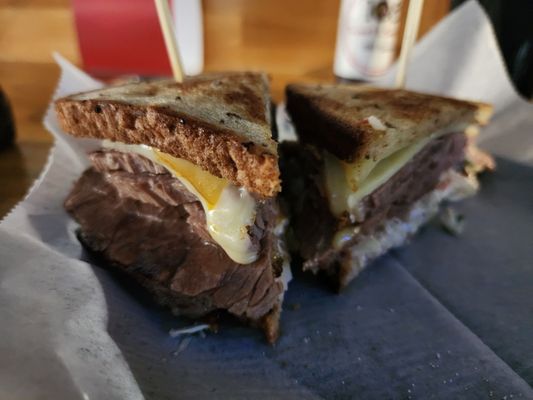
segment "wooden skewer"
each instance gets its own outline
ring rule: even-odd
[[[184,76],[183,69],[175,36],[172,21],[168,0],[154,0],[159,20],[163,35],[174,78],[178,82],[182,83]]]
[[[416,40],[419,28],[421,16],[424,0],[409,0],[408,12],[407,14],[400,54],[398,59],[395,86],[398,88],[402,88],[405,86],[407,66],[411,50]]]

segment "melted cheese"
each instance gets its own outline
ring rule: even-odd
[[[194,191],[199,194],[205,202],[208,210],[214,209],[224,189],[228,184],[227,180],[220,178],[214,176],[208,172],[203,170],[197,166],[186,160],[174,157],[168,154],[162,152],[154,148],[153,151],[159,164],[171,171],[175,176],[179,176],[182,180],[187,181],[190,185],[194,187]]]
[[[104,147],[123,152],[129,152],[139,154],[164,167],[175,177],[192,193],[196,196],[201,203],[205,212],[208,232],[211,236],[223,249],[231,259],[240,264],[248,264],[255,261],[259,255],[254,251],[248,229],[254,223],[256,214],[256,201],[246,189],[237,187],[226,180],[215,176],[186,160],[177,158],[145,145],[130,145],[116,142],[104,141]]]
[[[331,210],[336,216],[348,211],[353,221],[359,220],[363,212],[361,204],[361,200],[386,182],[432,140],[448,133],[463,131],[467,128],[464,124],[437,131],[425,138],[419,140],[394,152],[385,158],[378,160],[370,159],[351,164],[339,160],[328,152],[324,152],[325,168],[324,177]]]

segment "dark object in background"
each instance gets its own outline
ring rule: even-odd
[[[4,92],[0,86],[0,150],[2,150],[9,147],[13,144],[15,135],[15,127],[14,120],[9,102],[7,96]]]
[[[522,95],[528,99],[533,98],[533,24],[531,20],[533,16],[533,0],[478,0],[480,4],[484,7],[491,20],[510,76],[516,88]],[[452,0],[452,7],[458,6],[466,0]]]

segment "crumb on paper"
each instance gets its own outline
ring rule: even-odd
[[[172,354],[174,356],[176,356],[183,352],[188,346],[190,343],[192,339],[192,336],[188,335],[190,336],[185,336],[180,342],[177,348]],[[199,332],[202,333],[203,333],[203,331]]]
[[[465,224],[464,216],[460,214],[454,209],[450,207],[446,207],[440,212],[439,218],[441,225],[447,232],[455,236],[458,236],[462,234],[464,230]]]
[[[209,329],[209,325],[205,324],[199,324],[201,325],[196,325],[184,328],[176,329],[172,329],[169,331],[169,335],[173,338],[175,338],[183,335],[187,335],[194,334],[200,332],[202,332],[208,329]]]

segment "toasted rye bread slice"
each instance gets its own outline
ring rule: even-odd
[[[435,131],[450,128],[475,124],[486,124],[492,114],[492,105],[466,101],[404,90],[378,88],[364,85],[302,84],[289,84],[286,89],[287,108],[301,140],[327,150],[341,160],[352,163],[364,159],[377,161],[418,140],[432,135]]]
[[[280,189],[277,144],[272,138],[271,131],[269,86],[266,74],[246,72],[232,72],[206,74],[188,78],[182,83],[166,80],[126,84],[78,94],[59,99],[54,103],[60,126],[73,136],[105,139],[131,144],[145,144],[156,148],[163,152],[188,160],[215,175],[226,179],[263,197],[273,197]]]

